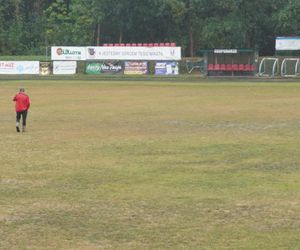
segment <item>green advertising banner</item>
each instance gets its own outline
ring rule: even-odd
[[[99,62],[87,62],[86,65],[86,71],[85,69],[86,74],[101,74],[101,63]]]

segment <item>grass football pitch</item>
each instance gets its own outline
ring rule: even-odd
[[[23,81],[0,81],[0,249],[300,249],[300,83],[228,82],[196,82],[114,81]],[[25,87],[32,100],[32,106],[29,112],[27,133],[15,133],[15,116],[12,98],[20,85]]]

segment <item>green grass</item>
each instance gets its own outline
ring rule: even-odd
[[[0,82],[1,95],[0,106],[0,249],[299,249],[300,221],[300,108],[300,83],[207,82],[195,83],[190,82],[62,81],[44,81],[40,80],[4,81]],[[25,86],[32,100],[27,133],[17,134],[14,127],[14,113],[12,99],[19,85]]]

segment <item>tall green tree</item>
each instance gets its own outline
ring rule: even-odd
[[[274,54],[274,39],[276,35],[298,35],[300,19],[298,14],[300,10],[300,2],[296,0],[170,0],[38,0],[0,0],[0,53],[9,55],[26,54],[42,54],[46,46],[57,45],[97,45],[105,43],[150,42],[175,42],[183,47],[184,56],[195,56],[200,48],[221,48],[254,47],[259,49],[262,54]]]
[[[68,4],[63,0],[55,0],[44,12],[47,24],[46,25],[46,39],[48,45],[73,45],[71,30],[72,25],[72,21],[70,15],[70,10]]]
[[[300,14],[299,16],[300,10],[300,1],[296,0],[288,0],[282,7],[278,13],[277,17],[278,17],[276,21],[277,21],[276,30],[280,35],[299,35],[300,27]]]
[[[74,44],[83,45],[97,45],[100,43],[101,35],[101,23],[104,17],[103,10],[103,1],[99,0],[74,0],[70,8],[70,17],[72,24],[71,30],[72,38]]]

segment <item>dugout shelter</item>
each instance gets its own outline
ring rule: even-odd
[[[253,49],[211,49],[207,50],[201,50],[204,60],[204,64],[206,65],[206,75],[209,76],[254,76],[256,73],[258,58],[258,52]]]

